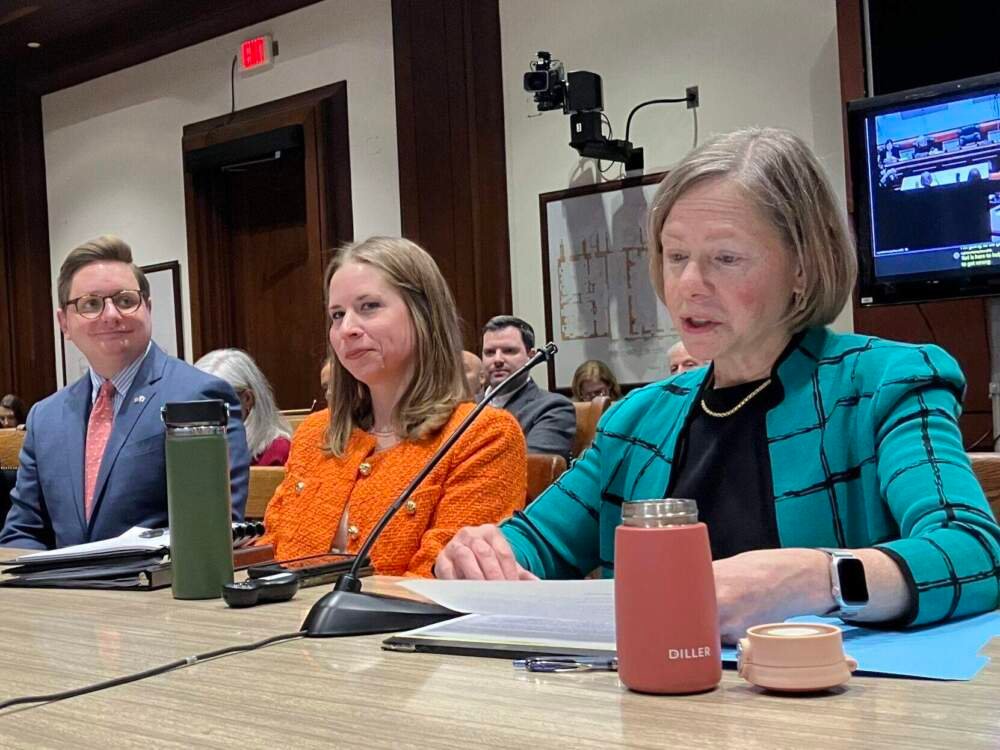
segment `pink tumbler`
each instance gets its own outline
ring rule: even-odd
[[[705,691],[714,688],[721,679],[720,639],[711,553],[706,525],[697,521],[697,502],[689,499],[664,499],[623,503],[623,523],[616,529],[615,550],[615,585],[616,635],[620,679],[630,689],[642,692],[667,694]]]

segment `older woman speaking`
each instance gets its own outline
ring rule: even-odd
[[[651,276],[689,352],[713,364],[632,392],[605,415],[593,445],[552,488],[505,525],[462,530],[436,560],[437,576],[470,578],[579,577],[600,566],[606,578],[613,575],[614,530],[621,520],[623,502],[671,496],[695,498],[711,539],[721,632],[725,641],[737,639],[749,626],[797,615],[838,613],[858,621],[921,624],[993,609],[1000,600],[1000,532],[964,452],[957,423],[965,381],[955,361],[937,346],[903,344],[860,335],[837,335],[826,328],[846,302],[856,277],[856,262],[842,212],[816,158],[799,138],[785,131],[754,128],[719,137],[694,150],[664,179],[652,204],[649,227]],[[831,581],[831,554],[853,557],[862,563],[870,597],[859,611],[842,607]]]
[[[279,559],[332,551],[356,552],[388,507],[473,407],[462,369],[459,327],[452,295],[431,256],[406,239],[375,237],[339,250],[325,273],[332,369],[328,395],[329,409],[310,415],[294,434],[285,478],[267,507],[265,518],[267,533],[260,543],[274,543]],[[526,447],[518,422],[506,411],[488,407],[438,464],[386,528],[370,553],[377,573],[429,576],[435,557],[458,529],[468,524],[495,523],[524,504],[526,477]]]

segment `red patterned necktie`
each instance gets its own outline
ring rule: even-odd
[[[106,380],[101,387],[99,394],[93,406],[88,425],[86,440],[85,481],[85,515],[88,523],[93,510],[95,485],[114,419],[113,404],[115,388],[110,380]]]

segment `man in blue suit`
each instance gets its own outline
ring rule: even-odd
[[[117,237],[102,236],[73,250],[62,265],[58,282],[58,321],[65,337],[74,342],[86,358],[91,370],[78,381],[35,405],[29,414],[15,489],[11,493],[12,506],[0,535],[0,546],[40,549],[55,548],[114,537],[134,526],[166,527],[165,430],[160,417],[160,407],[167,402],[220,399],[236,407],[239,403],[230,385],[164,353],[151,339],[151,308],[148,279],[132,261],[131,248]],[[243,425],[235,411],[229,420],[228,437],[233,519],[242,520],[248,489],[249,458]]]

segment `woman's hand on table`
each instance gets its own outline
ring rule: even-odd
[[[518,563],[508,542],[497,525],[487,524],[478,526],[462,528],[442,550],[438,555],[434,567],[434,576],[440,579],[494,580],[537,580],[537,577]]]

